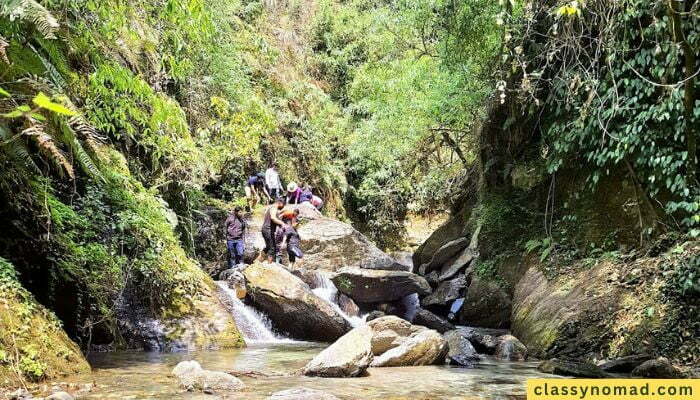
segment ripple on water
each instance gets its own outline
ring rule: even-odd
[[[247,386],[244,392],[230,398],[265,399],[274,392],[300,386],[323,390],[345,399],[471,399],[516,400],[525,399],[525,379],[546,376],[535,370],[536,362],[502,362],[487,358],[474,369],[468,369],[446,366],[432,366],[370,369],[368,377],[346,379],[336,378],[320,378],[292,375],[324,348],[323,344],[299,342],[292,344],[280,344],[269,346],[253,345],[244,349],[203,352],[167,353],[122,352],[93,354],[89,357],[95,371],[89,379],[97,382],[98,388],[84,399],[145,399],[210,399],[214,397],[198,393],[187,393],[178,388],[176,380],[168,375],[177,362],[195,359],[206,369],[226,371],[253,371],[276,375],[256,378],[240,377]]]

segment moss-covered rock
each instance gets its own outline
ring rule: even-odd
[[[23,381],[38,381],[46,379],[55,379],[71,374],[89,372],[90,367],[76,344],[68,338],[55,315],[37,303],[31,294],[20,286],[13,265],[0,257],[0,386],[20,386]]]

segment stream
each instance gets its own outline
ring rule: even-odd
[[[525,381],[529,378],[552,376],[539,373],[536,369],[537,362],[507,362],[485,359],[472,369],[444,366],[405,367],[389,368],[370,368],[368,377],[356,378],[317,378],[302,376],[240,377],[247,387],[242,392],[230,393],[230,399],[265,399],[274,392],[301,386],[322,390],[345,399],[382,399],[395,398],[418,399],[525,399]],[[265,345],[255,344],[243,349],[219,351],[175,353],[114,352],[94,354],[89,358],[94,370],[91,376],[98,388],[82,399],[214,399],[218,397],[199,393],[188,393],[179,388],[176,379],[168,376],[178,362],[186,360],[197,360],[206,369],[226,371],[254,371],[269,374],[291,374],[302,367],[327,345],[323,344],[300,342]]]
[[[80,398],[93,399],[265,399],[275,392],[301,386],[325,391],[345,399],[382,399],[395,398],[418,399],[525,399],[525,379],[537,377],[552,377],[536,371],[537,362],[505,362],[486,357],[474,369],[446,366],[432,366],[385,368],[370,368],[368,376],[359,378],[323,378],[302,376],[296,373],[309,361],[325,348],[327,344],[292,340],[276,333],[266,316],[239,300],[225,282],[217,282],[219,298],[234,318],[248,344],[244,349],[171,353],[131,352],[93,353],[88,358],[94,370],[90,378],[97,385],[93,392]],[[253,377],[244,376],[240,377],[247,387],[241,392],[209,395],[200,392],[189,393],[180,388],[176,379],[170,375],[174,366],[185,360],[197,360],[205,369],[221,371],[253,371],[265,375]],[[334,301],[336,288],[329,279],[320,279],[322,285],[313,292],[339,310]],[[364,318],[350,317],[342,313],[355,326],[364,323]]]

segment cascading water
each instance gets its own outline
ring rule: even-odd
[[[327,276],[320,272],[316,272],[319,287],[312,289],[312,290],[316,295],[328,303],[344,318],[354,327],[361,325],[365,322],[364,317],[350,316],[341,309],[337,303],[338,295],[338,290],[334,284]]]
[[[281,338],[272,333],[270,321],[264,316],[251,307],[244,304],[236,295],[235,291],[231,289],[225,281],[217,281],[219,296],[221,300],[233,317],[238,327],[247,343],[275,343],[290,342],[290,339]]]

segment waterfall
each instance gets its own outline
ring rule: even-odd
[[[320,272],[316,272],[318,283],[318,287],[312,289],[312,292],[328,303],[345,319],[354,327],[361,325],[365,322],[364,317],[352,316],[347,315],[338,305],[338,290],[332,281],[324,274]]]
[[[251,307],[244,304],[236,295],[235,291],[230,288],[226,281],[217,281],[219,297],[234,319],[238,328],[245,339],[246,343],[274,343],[289,342],[290,339],[281,338],[275,335],[272,331],[269,319]]]

